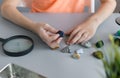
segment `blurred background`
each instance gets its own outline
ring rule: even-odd
[[[120,0],[116,0],[117,2],[117,6],[114,12],[116,13],[120,13]],[[100,4],[100,1],[99,0],[95,0],[95,9],[97,10]]]
[[[120,0],[116,0],[117,2],[117,6],[115,10],[115,12],[119,12],[120,14]]]
[[[116,0],[117,2],[117,6],[114,12],[116,13],[120,12],[120,0]],[[100,1],[99,0],[95,0],[95,10],[97,10],[100,4]],[[2,0],[0,0],[0,5],[2,2]],[[28,11],[28,9],[25,10]]]

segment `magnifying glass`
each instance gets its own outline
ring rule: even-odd
[[[27,54],[32,51],[33,47],[34,47],[34,43],[32,39],[30,37],[22,35],[15,35],[17,36],[13,36],[11,37],[6,39],[0,38],[0,40],[2,43],[2,48],[5,54],[9,56],[17,57],[18,56],[22,56]]]

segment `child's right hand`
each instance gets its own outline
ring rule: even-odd
[[[34,32],[37,33],[38,37],[39,35],[43,41],[50,47],[54,49],[55,48],[59,47],[59,43],[60,43],[62,39],[63,38],[59,37],[59,34],[55,34],[59,31],[48,24],[42,23],[36,23],[35,25]]]

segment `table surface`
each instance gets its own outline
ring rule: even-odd
[[[21,66],[26,68],[43,75],[49,78],[104,78],[105,74],[103,68],[102,62],[91,55],[91,53],[97,50],[105,50],[105,47],[109,44],[108,35],[112,33],[115,33],[119,28],[119,26],[115,23],[115,19],[120,16],[119,14],[112,14],[105,22],[101,24],[101,25],[98,29],[95,35],[90,41],[90,42],[94,44],[96,42],[101,39],[105,42],[105,46],[104,47],[100,49],[96,49],[93,47],[89,49],[83,48],[83,49],[85,53],[83,54],[81,54],[81,58],[78,60],[73,59],[69,56],[71,56],[71,54],[65,54],[60,52],[58,48],[58,50],[52,50],[44,43],[43,43],[41,39],[33,33],[18,26],[4,19],[0,16],[0,37],[3,38],[7,38],[16,35],[26,35],[30,37],[34,40],[35,46],[32,52],[24,56],[18,57],[11,57],[4,54],[1,47],[0,48],[0,69],[9,63],[14,63]],[[41,21],[46,22],[57,28],[61,30],[66,31],[72,27],[77,25],[78,24],[79,24],[89,17],[91,14],[84,13],[82,14],[50,14],[28,13],[22,13],[26,16],[31,19],[35,21]],[[75,45],[71,47],[72,51],[82,48],[78,45]],[[2,44],[1,42],[0,44]],[[62,43],[61,45],[63,45]]]

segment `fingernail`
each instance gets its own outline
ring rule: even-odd
[[[61,35],[57,34],[58,37]]]
[[[67,42],[65,43],[69,45],[69,42]]]
[[[64,38],[59,38],[62,40]]]

